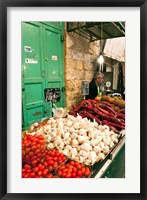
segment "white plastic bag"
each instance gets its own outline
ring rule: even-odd
[[[57,108],[55,104],[53,104],[52,113],[53,111],[53,117],[57,118],[66,117],[67,113],[66,109],[65,109],[61,107]]]

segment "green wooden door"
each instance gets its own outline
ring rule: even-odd
[[[64,107],[64,71],[63,49],[63,31],[54,28],[49,26],[44,26],[44,44],[45,62],[45,72],[46,70],[45,77],[45,82],[46,88],[60,88],[60,90],[61,98],[59,102],[55,102],[56,106],[59,107]],[[51,109],[48,109],[52,106],[50,101],[47,104],[47,110],[49,111],[48,115],[51,115]]]
[[[64,78],[63,74],[64,70],[63,59],[63,33],[64,27],[63,22],[58,28],[49,25],[51,23],[46,24],[37,22],[30,23],[22,23],[22,110],[23,118],[22,116],[23,124],[23,129],[28,129],[29,125],[35,122],[35,121],[39,121],[46,116],[50,117],[52,113],[51,110],[51,103],[45,101],[44,90],[47,88],[60,88],[61,93],[61,97],[60,102],[56,103],[58,107],[59,106],[64,107],[64,93],[62,89],[64,86]]]

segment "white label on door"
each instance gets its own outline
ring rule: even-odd
[[[30,52],[28,53],[32,52],[32,48],[29,46],[24,46],[25,53],[26,52]]]
[[[52,60],[57,60],[57,56],[53,55],[52,58]]]
[[[26,58],[25,61],[26,63],[33,64],[37,64],[38,62],[38,60],[34,59]]]

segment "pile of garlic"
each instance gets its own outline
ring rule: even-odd
[[[99,126],[97,122],[92,122],[88,119],[87,118],[83,118],[80,116],[75,117],[71,115],[68,114],[66,118],[61,118],[57,119],[53,118],[53,117],[48,120],[47,125],[46,125],[38,130],[34,133],[40,134],[44,134],[47,142],[47,148],[49,149],[56,148],[62,153],[72,160],[77,161],[86,165],[93,165],[94,163],[104,159],[105,157],[110,151],[118,141],[118,134],[115,134],[112,130],[111,131],[107,125],[100,125]]]

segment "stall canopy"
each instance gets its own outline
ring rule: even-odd
[[[121,62],[125,62],[125,37],[118,37],[120,38],[107,39],[103,50],[104,55],[111,58],[115,60],[117,60]]]

